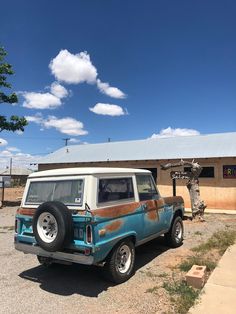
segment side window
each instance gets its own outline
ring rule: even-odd
[[[134,194],[132,178],[108,178],[104,179],[99,179],[98,201],[98,203],[111,202],[111,201],[124,200],[134,198]]]
[[[139,196],[140,201],[154,199],[158,199],[159,197],[157,190],[152,177],[151,175],[136,175],[137,185]]]

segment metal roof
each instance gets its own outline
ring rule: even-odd
[[[10,171],[11,172],[11,175],[22,176],[27,176],[33,172],[32,170],[24,168],[13,168],[10,170],[10,168],[6,168],[8,169],[0,169],[0,175],[10,175]]]
[[[230,133],[223,133],[204,135],[161,138],[151,138],[143,140],[116,142],[110,142],[98,144],[90,144],[66,146],[48,155],[40,160],[40,164],[69,163],[92,162],[115,161],[146,160],[158,160],[188,158],[200,158],[223,157],[236,157],[236,132]]]
[[[118,174],[139,173],[150,173],[150,171],[146,170],[137,169],[125,168],[116,168],[96,167],[85,167],[83,168],[69,168],[57,169],[41,171],[33,173],[28,177],[30,178],[43,177],[64,176],[81,175],[102,174],[110,174],[110,173],[114,174]]]

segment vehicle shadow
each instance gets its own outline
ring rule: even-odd
[[[100,267],[82,265],[74,264],[69,266],[65,265],[55,264],[52,267],[46,268],[40,265],[27,270],[19,274],[20,277],[24,279],[39,283],[40,288],[47,292],[64,296],[70,296],[68,295],[78,294],[89,297],[96,297],[101,293],[106,290],[114,284],[105,280],[102,276],[102,268]],[[170,249],[164,245],[163,236],[137,248],[136,253],[135,272],[161,254]]]

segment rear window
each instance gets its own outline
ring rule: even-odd
[[[134,198],[134,194],[132,178],[107,178],[105,179],[99,179],[98,204],[99,203],[109,202],[113,201],[124,200]]]
[[[50,181],[31,182],[29,188],[25,204],[40,204],[47,201],[59,201],[67,205],[82,205],[83,201],[83,191],[84,181],[81,179],[77,180],[70,180],[54,181]]]

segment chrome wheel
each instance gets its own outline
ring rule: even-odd
[[[130,247],[127,245],[125,244],[121,246],[117,252],[116,261],[116,266],[119,272],[123,274],[127,272],[129,270],[132,260]]]
[[[54,241],[57,236],[58,232],[58,226],[57,222],[55,218],[51,213],[47,212],[43,212],[38,218],[37,224],[37,228],[38,234],[42,240],[43,241],[47,243],[50,243]]]

